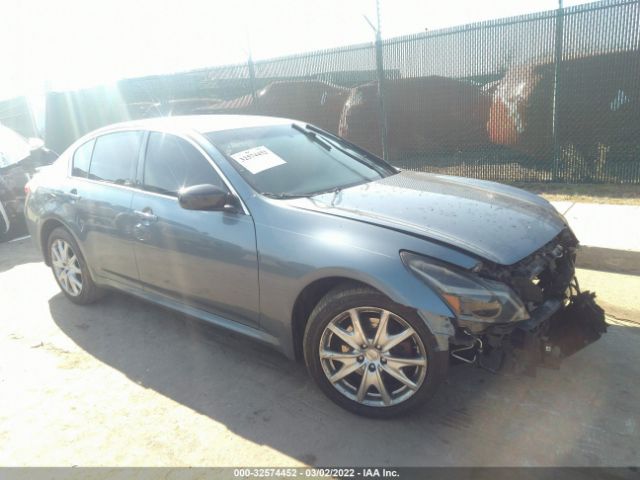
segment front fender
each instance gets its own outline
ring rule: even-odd
[[[433,290],[422,282],[418,281],[418,284],[414,284],[415,277],[409,272],[389,272],[397,275],[399,282],[389,282],[377,276],[357,270],[347,269],[340,267],[333,267],[318,270],[307,276],[302,283],[306,285],[299,291],[298,296],[307,287],[320,280],[327,278],[342,278],[366,284],[376,289],[395,302],[416,310],[419,316],[436,339],[438,351],[445,351],[449,350],[449,338],[455,334],[455,329],[451,320],[453,314],[449,308]],[[403,273],[409,273],[411,279],[405,279]],[[293,317],[293,307],[290,313]]]
[[[272,213],[267,224],[256,221],[259,267],[261,326],[265,331],[279,338],[284,352],[288,355],[293,355],[293,313],[296,301],[306,287],[321,279],[334,278],[354,280],[369,285],[378,290],[395,302],[416,310],[438,341],[438,347],[442,350],[448,349],[448,339],[453,333],[453,327],[449,319],[452,315],[451,311],[438,295],[408,270],[402,262],[399,253],[403,249],[429,254],[429,245],[422,239],[389,229],[338,217],[313,214],[309,217],[305,212],[290,211],[283,223]]]

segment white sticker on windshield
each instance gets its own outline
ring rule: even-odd
[[[287,163],[281,158],[265,146],[254,147],[231,155],[231,157],[252,174],[256,174],[266,170]]]

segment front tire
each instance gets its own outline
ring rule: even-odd
[[[304,351],[307,367],[314,380],[327,396],[340,406],[357,414],[377,418],[387,418],[406,412],[420,405],[435,392],[436,388],[446,375],[448,364],[448,352],[437,352],[435,339],[424,323],[413,310],[396,303],[372,288],[346,284],[332,290],[320,301],[311,314],[304,334]]]
[[[62,228],[56,228],[50,234],[47,242],[50,261],[54,277],[65,296],[74,303],[83,305],[92,303],[103,296],[103,291],[95,285],[90,275],[87,265],[73,236],[66,230]]]

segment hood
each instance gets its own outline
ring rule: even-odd
[[[524,258],[550,241],[567,226],[552,205],[542,198],[519,189],[487,181],[414,172],[403,171],[384,179],[345,189],[336,193],[327,193],[308,198],[298,199],[293,202],[297,207],[376,224],[442,242],[464,250],[498,264],[510,265]]]
[[[30,146],[27,140],[16,132],[0,124],[0,169],[17,163],[30,156],[31,150]]]

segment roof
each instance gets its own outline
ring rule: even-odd
[[[200,133],[204,133],[242,128],[264,126],[291,124],[294,120],[273,117],[252,115],[245,115],[212,114],[208,115],[196,115],[174,116],[162,117],[129,121],[110,125],[101,129],[101,132],[123,128],[160,129],[192,130]]]

